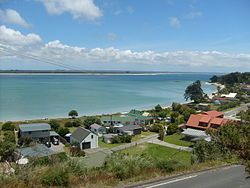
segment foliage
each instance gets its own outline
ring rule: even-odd
[[[163,128],[159,130],[159,137],[158,135],[159,140],[163,141],[164,140],[165,132]]]
[[[91,125],[95,123],[101,125],[101,120],[99,118],[92,116],[88,117],[84,120],[84,122],[83,123],[86,129],[89,129]]]
[[[163,110],[159,112],[158,115],[160,118],[165,118],[167,115],[168,114],[167,111]]]
[[[167,128],[167,135],[171,135],[175,133],[177,133],[177,132],[179,129],[177,124],[170,124]]]
[[[158,160],[156,163],[157,168],[158,168],[163,171],[166,172],[170,173],[171,172],[176,171],[174,170],[178,170],[185,167],[184,166],[184,165],[178,161],[176,160]]]
[[[159,104],[155,106],[155,111],[158,112],[162,111],[163,110],[160,104]]]
[[[70,158],[72,159],[68,160],[67,165],[69,168],[71,173],[73,173],[75,175],[80,176],[87,175],[87,171],[88,171],[86,167],[86,165],[82,159],[80,158]]]
[[[163,129],[163,125],[158,123],[159,124],[154,124],[148,129],[152,132],[156,132],[159,133],[160,130]]]
[[[193,150],[192,161],[194,163],[198,162],[199,163],[208,161],[226,159],[231,158],[231,155],[228,149],[224,147],[220,144],[214,141],[208,142],[201,140],[194,144]]]
[[[60,125],[58,121],[53,119],[49,121],[49,123],[51,127],[52,130],[57,131],[59,129]]]
[[[58,134],[63,137],[70,132],[68,128],[66,127],[60,127],[58,130]]]
[[[5,123],[2,125],[2,130],[5,131],[14,131],[15,127],[15,125],[11,122],[9,121]]]
[[[112,141],[112,144],[119,143],[131,143],[132,137],[131,135],[124,135],[120,136],[117,136],[113,137],[111,141]]]
[[[55,166],[48,168],[48,169],[45,173],[41,175],[41,181],[44,186],[68,186],[69,182],[69,174],[66,168],[61,166]]]
[[[68,116],[72,116],[70,117],[74,118],[78,116],[78,112],[75,110],[71,110],[68,114]]]
[[[30,160],[30,164],[31,162],[33,166],[43,166],[52,165],[57,163],[61,163],[67,161],[68,159],[68,157],[65,152],[60,152],[62,153],[59,153],[47,156],[36,158],[38,157],[31,158]]]
[[[71,121],[66,121],[64,125],[64,127],[73,127],[73,125]]]
[[[134,176],[138,174],[143,170],[148,169],[154,165],[152,159],[144,155],[145,156],[139,155],[128,155],[117,153],[115,153],[107,158],[105,162],[104,168],[106,172],[110,172],[115,174],[115,176],[121,180],[122,180],[133,177]]]
[[[16,143],[16,140],[15,135],[13,131],[5,131],[4,134],[4,141],[15,143]]]
[[[25,136],[20,138],[19,137],[19,141],[20,145],[24,146],[27,147],[25,146],[30,146],[30,145],[34,140],[29,136]]]
[[[79,119],[75,119],[72,123],[73,127],[78,127],[82,125],[84,123]]]
[[[195,102],[196,103],[202,102],[204,99],[204,93],[201,87],[201,82],[198,80],[196,81],[190,85],[188,86],[187,87],[184,94],[184,97],[186,101],[189,99]]]
[[[5,140],[4,141],[0,141],[0,160],[3,161],[7,160],[10,161],[13,159],[13,155],[16,148],[16,147],[15,143]]]
[[[231,102],[224,104],[220,105],[217,109],[219,111],[221,111],[236,107],[240,105],[240,102]]]
[[[234,73],[225,74],[227,75],[217,76],[212,76],[214,77],[210,78],[211,82],[218,82],[222,84],[227,84],[232,85],[238,83],[249,83],[250,81],[250,72],[241,73],[239,72],[232,72]]]
[[[177,123],[177,120],[180,114],[179,112],[175,111],[174,110],[171,114],[171,123]]]
[[[79,144],[75,145],[74,145],[70,147],[70,152],[71,156],[76,157],[85,156],[85,152],[84,151],[80,149]]]

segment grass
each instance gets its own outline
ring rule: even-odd
[[[124,144],[122,143],[117,143],[111,144],[113,143],[108,144],[110,143],[106,143],[101,139],[103,138],[99,138],[98,140],[98,144],[100,148],[108,148],[108,149]]]
[[[190,153],[185,151],[181,151],[163,146],[158,145],[149,143],[144,143],[146,144],[142,144],[123,150],[119,151],[119,152],[131,155],[146,154],[150,156],[155,159],[161,160],[165,159],[174,160],[180,161],[183,165],[188,166],[192,165],[191,164],[191,155]]]
[[[151,132],[150,131],[144,132],[142,131],[140,135],[136,135],[132,137],[132,142],[135,141],[137,141],[141,139],[146,137],[147,136],[153,135],[157,133]]]
[[[166,136],[165,138],[164,136],[164,141],[169,143],[181,146],[190,147],[192,144],[193,146],[193,143],[189,141],[183,140],[183,139],[185,136],[181,134],[175,133],[176,134]]]

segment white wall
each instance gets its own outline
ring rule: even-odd
[[[82,150],[82,143],[87,142],[91,142],[91,149],[98,148],[98,136],[95,134],[91,133],[80,143],[80,147]],[[91,135],[93,135],[93,138],[91,138]]]

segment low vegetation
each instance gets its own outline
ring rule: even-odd
[[[176,133],[172,135],[168,135],[164,137],[164,141],[169,143],[181,146],[188,147],[189,147],[193,145],[193,142],[192,142],[185,140],[185,136],[181,134],[177,133]]]

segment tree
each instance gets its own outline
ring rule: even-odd
[[[163,129],[163,125],[161,124],[153,124],[150,128],[151,133],[152,132],[157,132],[158,134],[160,130]]]
[[[5,131],[13,131],[15,129],[15,125],[11,122],[9,121],[5,123],[2,125],[2,130]]]
[[[159,137],[158,135],[159,140],[163,141],[165,134],[164,128],[161,128],[159,131]]]
[[[70,132],[68,128],[64,127],[60,127],[58,130],[58,134],[63,137],[68,133]]]
[[[5,141],[0,141],[0,160],[3,161],[7,160],[10,161],[13,159],[13,155],[16,148],[16,147],[15,143],[9,141],[3,140]]]
[[[155,106],[155,111],[158,112],[162,111],[162,108],[160,104],[159,104]]]
[[[177,120],[180,114],[178,113],[180,112],[173,111],[171,114],[171,123],[173,123],[177,122]]]
[[[187,87],[184,94],[184,97],[186,101],[189,99],[195,101],[193,102],[197,103],[201,102],[204,98],[204,93],[201,87],[201,82],[198,80],[196,81],[190,85],[188,86]]]
[[[167,135],[171,135],[177,132],[179,128],[178,129],[178,125],[174,124],[170,124],[167,128]]]
[[[89,126],[95,123],[101,125],[101,120],[99,118],[92,116],[88,117],[84,120],[84,122],[83,123],[86,129],[89,129],[91,127]]]
[[[57,120],[53,120],[53,119],[49,121],[49,125],[50,124],[52,130],[57,131],[60,126],[59,122]]]
[[[66,123],[65,121],[64,127],[73,127],[73,125],[71,121],[67,121]]]
[[[73,127],[78,127],[82,125],[84,123],[79,119],[75,119],[72,123]]]
[[[73,119],[78,116],[78,112],[75,110],[71,110],[68,114],[69,117],[70,115]]]

